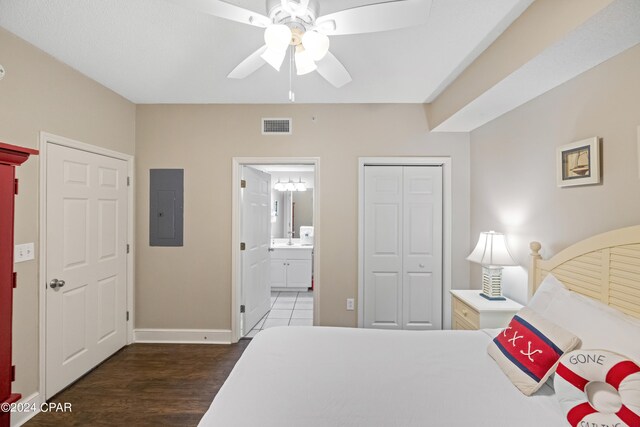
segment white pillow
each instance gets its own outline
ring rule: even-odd
[[[556,277],[549,273],[540,284],[538,288],[526,306],[539,314],[544,316],[551,301],[558,295],[562,295],[566,297],[570,292]],[[546,383],[552,390],[554,387],[554,374],[551,374]]]
[[[541,314],[554,323],[571,332],[580,338],[582,343],[580,348],[587,349],[599,348],[625,355],[640,364],[640,321],[628,316],[621,312],[598,301],[565,289],[566,292],[555,292],[554,296],[545,309]]]
[[[552,300],[558,295],[562,295],[567,296],[570,291],[556,278],[552,274],[548,274],[539,286],[537,290],[527,305],[530,308],[540,314],[544,314]]]

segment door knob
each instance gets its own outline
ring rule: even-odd
[[[51,288],[54,289],[58,287],[62,287],[65,285],[65,281],[64,280],[52,279],[49,285],[50,285]]]
[[[424,268],[425,266],[425,264],[421,263],[419,265],[420,268]]]

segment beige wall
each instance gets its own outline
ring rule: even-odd
[[[356,326],[356,311],[345,311],[345,299],[357,297],[357,254],[358,156],[451,156],[453,164],[453,286],[468,287],[468,264],[464,259],[469,249],[469,142],[467,134],[430,134],[423,105],[138,105],[137,112],[136,160],[137,174],[136,328],[175,328],[230,329],[231,279],[231,171],[233,156],[317,156],[321,158],[320,177],[321,277],[322,281],[320,315],[321,325]],[[184,248],[148,247],[148,177],[150,168],[185,168],[185,221]],[[262,117],[293,117],[294,135],[261,137],[259,125]]]
[[[507,232],[512,251],[520,264],[527,266],[528,241],[537,240],[543,244],[543,257],[551,256],[571,244],[591,235],[640,222],[640,183],[638,167],[637,127],[640,123],[640,46],[636,46],[471,133],[471,215],[472,241],[481,230],[494,229]],[[561,188],[556,187],[556,146],[599,135],[603,140],[603,180],[601,185]],[[512,288],[522,290],[526,283],[526,275],[512,271]],[[474,267],[471,276],[474,286],[479,287],[480,271]]]
[[[39,132],[44,131],[130,154],[135,151],[135,106],[126,100],[9,33],[0,28],[0,61],[6,70],[6,76],[0,83],[0,141],[16,145],[37,148],[39,143]],[[13,386],[15,391],[27,396],[38,390],[38,259],[16,264],[15,269],[18,274],[18,286],[14,294],[13,360],[16,367],[16,381]],[[16,243],[35,242],[38,254],[38,157],[33,157],[16,171],[20,182],[20,193],[16,200],[16,214],[15,237]]]

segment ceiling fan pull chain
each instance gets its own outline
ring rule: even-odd
[[[289,69],[289,101],[293,103],[294,101],[295,103],[295,94],[293,91],[292,84],[292,80],[294,61],[294,46],[290,46],[290,51],[289,60],[290,64]]]

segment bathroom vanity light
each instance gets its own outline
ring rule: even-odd
[[[274,189],[281,192],[288,191],[306,191],[307,189],[306,185],[299,177],[299,182],[295,182],[290,179],[286,182],[281,182],[280,180],[274,185]]]
[[[298,182],[294,184],[296,189],[295,191],[306,191],[307,189],[306,184],[300,180],[302,179],[300,177]]]

